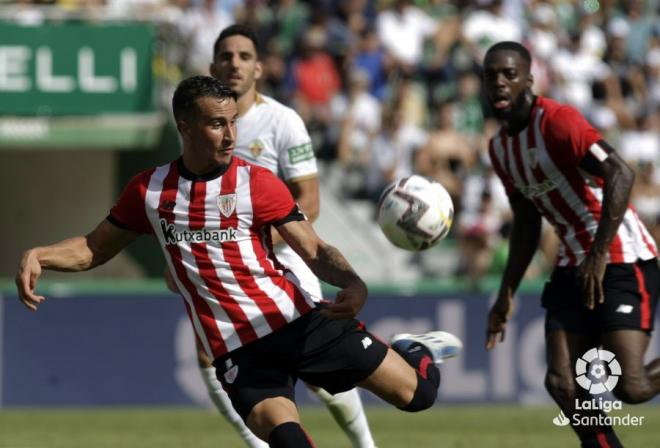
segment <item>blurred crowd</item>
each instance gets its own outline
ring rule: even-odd
[[[486,48],[500,40],[522,41],[533,55],[534,92],[576,106],[638,172],[632,201],[657,241],[660,237],[660,25],[657,0],[324,0],[319,1],[207,0],[62,0],[49,2],[12,2],[23,22],[34,25],[43,20],[33,3],[43,3],[92,18],[144,18],[161,22],[161,46],[155,67],[160,80],[173,83],[187,75],[207,73],[214,40],[221,29],[234,22],[252,26],[258,33],[265,70],[259,90],[293,107],[304,119],[313,138],[316,153],[325,169],[323,183],[345,199],[376,201],[384,187],[398,177],[418,173],[440,181],[452,195],[457,210],[451,241],[460,255],[456,273],[474,279],[502,270],[510,219],[506,196],[491,168],[486,154],[488,138],[497,127],[481,97],[480,66]],[[557,244],[551,231],[545,229],[540,253],[531,274],[545,272],[552,264]]]

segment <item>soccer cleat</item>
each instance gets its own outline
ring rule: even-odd
[[[442,331],[431,331],[421,334],[413,335],[415,334],[402,333],[393,335],[389,342],[392,347],[396,346],[398,350],[408,351],[415,344],[419,344],[427,348],[432,355],[435,364],[440,364],[446,359],[456,357],[461,353],[463,345],[459,338],[450,333]]]

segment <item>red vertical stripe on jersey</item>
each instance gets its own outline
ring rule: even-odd
[[[546,143],[546,151],[552,160],[556,167],[567,180],[574,194],[581,200],[582,204],[597,222],[600,221],[602,213],[602,203],[594,196],[585,180],[579,172],[576,165],[568,168],[562,168],[565,164],[558,158],[558,154],[548,147],[555,147],[557,143],[551,142]],[[612,241],[609,248],[610,259],[609,263],[622,263],[624,260],[621,240],[617,232]],[[579,220],[580,226],[576,226],[576,236],[580,237],[583,233],[587,232],[585,227],[581,220]],[[592,246],[593,235],[588,235],[590,241],[589,248]]]
[[[196,286],[191,282],[183,265],[180,250],[176,244],[167,244],[166,248],[172,260],[177,277],[191,297],[195,311],[201,323],[213,354],[217,356],[226,352],[227,348],[215,322],[215,318],[210,308],[203,298],[199,295]],[[171,164],[170,170],[163,182],[163,186],[159,201],[159,217],[169,223],[174,223],[174,212],[161,206],[167,202],[175,202],[177,194],[179,178],[178,172],[176,168],[176,162]]]
[[[232,270],[233,274],[242,290],[259,308],[272,330],[280,328],[287,323],[280,310],[271,298],[270,298],[261,290],[251,274],[249,268],[245,263],[241,255],[238,243],[230,241],[223,243],[223,253]],[[245,166],[239,167],[237,163],[233,163],[231,169],[222,177],[221,191],[220,195],[235,193],[237,188],[237,184],[238,170],[250,170]],[[221,228],[226,229],[230,227],[238,228],[238,217],[235,209],[229,217],[221,215]],[[252,242],[256,239],[253,235]],[[237,201],[242,200],[239,197]]]
[[[633,264],[638,285],[638,289],[641,297],[640,310],[641,318],[640,327],[645,330],[650,329],[651,325],[651,304],[650,295],[646,287],[644,275],[642,271],[637,264]]]

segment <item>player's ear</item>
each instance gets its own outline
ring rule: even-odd
[[[219,79],[219,77],[217,75],[214,62],[211,62],[209,66],[209,72],[211,76],[217,79]]]
[[[263,73],[263,66],[261,62],[259,61],[257,61],[255,67],[255,74],[254,76],[255,80],[259,80],[261,77]]]
[[[180,134],[183,138],[187,137],[188,134],[190,129],[188,123],[184,120],[177,120],[176,124],[178,130]]]
[[[533,84],[534,80],[532,73],[529,73],[527,76],[527,83],[526,81],[527,88],[531,88]]]

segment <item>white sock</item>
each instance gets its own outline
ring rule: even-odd
[[[216,407],[224,418],[236,429],[240,436],[250,448],[268,448],[268,445],[253,434],[245,424],[240,416],[233,407],[229,397],[216,377],[214,367],[204,368],[200,367],[200,372],[209,392],[209,395]]]
[[[355,388],[348,391],[333,395],[322,389],[315,390],[316,395],[320,398],[330,411],[336,421],[346,434],[352,443],[353,448],[375,448],[375,443],[371,433],[358,390]]]

